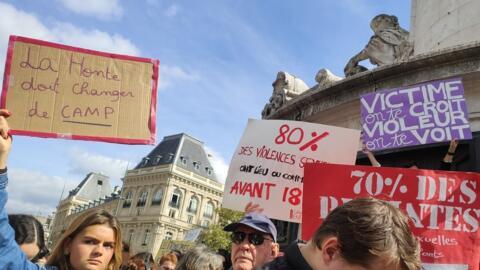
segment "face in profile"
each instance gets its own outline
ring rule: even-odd
[[[112,259],[115,247],[115,232],[109,225],[105,224],[93,225],[86,228],[67,243],[65,249],[69,256],[70,263],[73,269],[78,270],[105,270]]]
[[[34,243],[25,243],[20,245],[20,248],[25,254],[28,259],[31,260],[39,253],[40,249],[37,244],[38,243],[32,242]]]
[[[246,226],[239,226],[233,233],[232,253],[231,256],[233,270],[250,270],[262,266],[271,259],[273,238],[268,234],[264,234]],[[234,237],[236,234],[245,238],[239,237]]]

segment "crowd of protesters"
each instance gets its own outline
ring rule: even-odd
[[[7,161],[12,142],[6,118],[10,114],[5,110],[0,110],[0,269],[15,270],[169,270],[218,270],[225,269],[242,270],[263,269],[267,270],[308,269],[322,270],[353,269],[421,270],[419,243],[409,229],[409,220],[401,210],[382,200],[371,198],[360,198],[352,200],[333,210],[315,232],[312,238],[305,242],[299,240],[290,244],[281,254],[277,240],[277,229],[270,219],[262,213],[260,205],[247,204],[245,215],[238,221],[229,224],[223,229],[230,233],[231,241],[230,257],[226,258],[200,244],[183,252],[171,251],[156,260],[152,254],[145,252],[131,255],[128,244],[122,242],[120,227],[116,218],[106,211],[97,209],[87,210],[73,221],[62,235],[55,247],[49,252],[43,239],[43,230],[39,222],[29,215],[8,215],[5,208],[7,200]],[[453,140],[443,162],[450,164],[458,142]],[[380,165],[371,152],[365,151],[375,167]],[[228,260],[232,265],[225,265]]]

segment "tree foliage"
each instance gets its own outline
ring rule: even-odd
[[[224,208],[217,208],[216,211],[218,213],[219,219],[216,224],[212,224],[205,229],[200,236],[200,241],[207,246],[216,251],[220,249],[230,250],[231,241],[228,233],[222,230],[225,226],[231,223],[239,220],[243,217],[244,213],[239,211],[235,211],[230,209]]]

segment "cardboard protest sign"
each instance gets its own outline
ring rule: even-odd
[[[468,119],[468,114],[463,85],[460,77],[442,80],[434,81],[411,86],[376,92],[361,96],[361,115],[364,143],[369,150],[378,150],[392,148],[397,148],[438,142],[449,141],[454,138],[461,139],[471,139],[472,136]]]
[[[259,203],[264,210],[265,214],[272,218],[294,222],[301,223],[302,209],[303,169],[305,164],[309,162],[354,164],[358,147],[360,131],[355,130],[296,121],[272,120],[254,120],[250,119],[230,164],[222,203],[223,207],[243,211],[248,202]]]
[[[14,134],[42,137],[64,138],[101,141],[132,144],[153,144],[155,140],[155,125],[156,97],[158,73],[158,60],[120,55],[89,50],[11,35],[8,48],[1,103],[1,108],[6,108],[12,112],[9,122]]]
[[[480,234],[479,230],[480,208],[480,174],[460,172],[454,172],[378,167],[323,164],[308,164],[305,168],[303,207],[302,238],[309,239],[330,211],[336,207],[354,198],[370,196],[386,200],[403,210],[412,220],[411,228],[421,245],[421,257],[425,269],[471,269],[478,270],[480,261]]]

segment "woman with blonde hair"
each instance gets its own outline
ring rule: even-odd
[[[68,270],[72,269],[79,270],[81,269],[118,270],[121,264],[121,259],[122,245],[120,227],[116,218],[106,211],[102,209],[92,209],[85,212],[75,219],[60,238],[46,264],[56,266],[61,270]]]
[[[8,124],[5,118],[9,116],[8,110],[0,110],[0,255],[0,269],[5,270],[116,270],[120,267],[121,261],[121,232],[118,222],[115,217],[103,210],[91,210],[87,211],[74,220],[67,229],[57,244],[47,262],[47,266],[41,266],[30,262],[15,241],[15,236],[14,231],[9,224],[7,214],[5,207],[7,200],[7,193],[6,188],[8,181],[6,164],[12,141],[9,135],[9,129]]]

